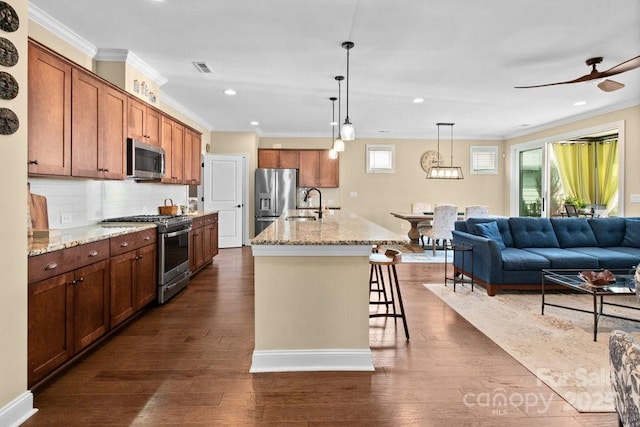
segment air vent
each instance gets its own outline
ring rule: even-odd
[[[193,62],[193,63],[197,70],[201,73],[213,73],[213,71],[211,67],[205,62]]]

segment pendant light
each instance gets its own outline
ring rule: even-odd
[[[334,148],[336,152],[344,152],[345,148],[340,128],[338,132],[338,136],[334,142]],[[338,103],[338,123],[340,122],[341,108],[341,81],[344,80],[344,76],[339,75],[334,77],[336,81],[338,81],[339,90]]]
[[[344,141],[351,141],[355,139],[355,131],[354,127],[350,121],[349,114],[349,55],[350,49],[354,48],[354,43],[350,41],[346,41],[342,43],[342,47],[347,50],[347,83],[346,106],[346,115],[344,123],[342,127],[341,134]]]
[[[428,170],[426,179],[463,179],[463,175],[461,167],[457,166],[453,166],[453,129],[454,123],[437,123],[438,133],[438,143],[437,147],[438,159],[440,158],[440,152],[439,148],[440,140],[440,126],[450,126],[450,138],[451,160],[450,166],[440,166],[439,161],[436,166],[431,166]]]
[[[335,101],[338,99],[335,97],[330,97],[329,99],[332,103],[332,125],[331,123],[332,131],[332,145],[330,150],[329,151],[329,158],[332,159],[336,159],[338,158],[338,154],[336,150],[335,149]]]

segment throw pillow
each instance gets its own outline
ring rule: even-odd
[[[621,243],[621,246],[640,248],[640,220],[636,220],[626,219],[626,225],[625,234],[623,239]]]
[[[475,224],[475,231],[478,236],[484,237],[491,240],[495,242],[501,250],[506,248],[505,244],[500,233],[496,221],[490,221],[492,222],[481,223]]]

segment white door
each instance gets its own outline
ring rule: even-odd
[[[203,155],[204,160],[203,187],[204,211],[218,210],[219,248],[241,247],[243,240],[243,196],[244,180],[243,167],[244,161],[242,156],[230,155]]]

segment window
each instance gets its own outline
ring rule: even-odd
[[[366,173],[395,173],[395,145],[376,145],[366,144]]]
[[[498,146],[472,146],[470,156],[470,174],[498,174]]]

